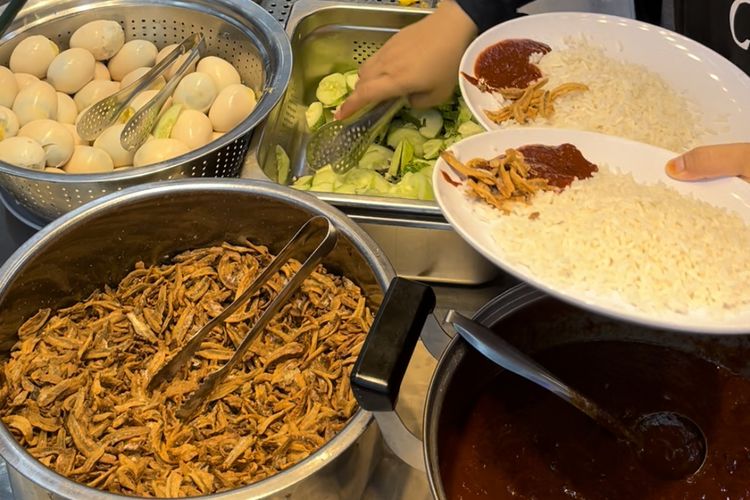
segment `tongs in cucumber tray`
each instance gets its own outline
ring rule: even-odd
[[[95,140],[103,131],[117,121],[133,99],[139,94],[146,90],[184,54],[188,55],[177,70],[173,78],[169,79],[163,88],[127,121],[120,140],[123,147],[129,151],[134,151],[146,141],[158,118],[163,105],[172,94],[182,77],[205,50],[205,43],[202,34],[193,34],[182,42],[161,61],[139,79],[111,96],[105,98],[90,107],[83,115],[77,125],[77,131],[81,138],[91,141]]]
[[[320,241],[298,270],[270,303],[237,348],[233,356],[220,368],[209,375],[176,412],[177,417],[184,420],[192,416],[242,358],[249,347],[259,336],[273,317],[333,248],[336,244],[338,232],[328,219],[322,216],[315,216],[305,223],[271,262],[246,290],[218,315],[211,320],[196,333],[175,356],[156,373],[147,386],[151,391],[169,378],[174,377],[182,366],[188,363],[200,346],[203,340],[213,329],[221,324],[240,307],[244,304],[286,264],[293,255],[313,241]]]

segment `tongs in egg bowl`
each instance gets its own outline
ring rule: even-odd
[[[291,257],[294,251],[316,236],[322,236],[321,241],[310,254],[298,270],[270,303],[236,349],[234,355],[220,368],[209,375],[175,413],[178,418],[186,420],[200,408],[205,400],[224,379],[235,365],[242,359],[246,351],[263,331],[273,317],[325,257],[336,245],[338,234],[337,230],[327,218],[322,216],[315,216],[306,222],[249,287],[218,315],[211,320],[192,336],[182,349],[153,376],[148,385],[148,390],[153,390],[165,380],[175,376],[181,367],[191,359],[200,346],[203,340],[214,328],[222,323],[253,296]]]
[[[93,141],[107,128],[117,121],[130,103],[138,94],[146,90],[184,54],[189,54],[163,88],[127,121],[121,135],[121,144],[127,151],[134,151],[146,140],[158,117],[162,107],[191,65],[205,50],[205,43],[202,34],[196,33],[185,39],[161,61],[140,78],[120,91],[99,101],[84,112],[76,127],[80,137],[86,140]]]

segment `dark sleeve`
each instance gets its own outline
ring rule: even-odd
[[[457,3],[472,20],[477,27],[480,33],[504,21],[518,16],[516,9],[530,1],[528,0],[456,0]]]

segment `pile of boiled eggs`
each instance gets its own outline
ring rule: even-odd
[[[61,52],[56,44],[42,35],[29,36],[20,42],[12,52],[8,68],[0,65],[0,161],[21,167],[52,172],[76,174],[109,172],[114,170],[148,165],[171,159],[203,146],[235,127],[251,113],[257,101],[253,90],[242,84],[238,71],[226,60],[214,56],[202,57],[182,79],[161,112],[170,119],[160,121],[147,142],[134,152],[127,151],[120,145],[120,135],[128,119],[152,98],[174,75],[188,54],[183,55],[147,90],[137,95],[117,122],[106,130],[92,143],[82,140],[76,131],[76,123],[88,107],[133,83],[177,47],[170,45],[158,50],[155,44],[145,40],[131,40],[126,43],[123,28],[115,21],[100,20],[85,24],[72,34],[69,48]]]

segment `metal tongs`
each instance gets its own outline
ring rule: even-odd
[[[184,420],[193,415],[202,405],[205,400],[243,357],[248,348],[259,336],[273,317],[325,257],[336,245],[338,232],[328,219],[322,216],[315,216],[305,223],[279,253],[249,287],[226,308],[198,331],[173,358],[162,367],[149,382],[148,389],[152,390],[168,378],[174,377],[182,366],[192,358],[204,339],[214,328],[222,323],[241,306],[287,263],[295,251],[299,250],[314,237],[323,239],[310,254],[299,269],[271,302],[237,348],[233,356],[219,369],[209,375],[198,388],[182,405],[176,412],[177,417]]]
[[[115,123],[133,99],[140,93],[148,89],[161,74],[167,71],[178,58],[185,54],[189,53],[174,75],[159,92],[128,120],[121,134],[121,144],[127,151],[134,151],[146,141],[158,118],[163,105],[171,95],[185,73],[206,48],[202,34],[196,33],[187,38],[162,60],[136,81],[111,96],[105,98],[93,105],[83,114],[76,127],[81,138],[92,142],[107,128]]]

